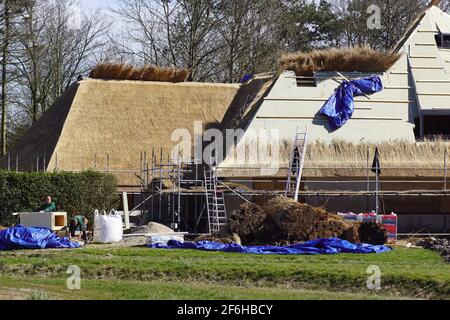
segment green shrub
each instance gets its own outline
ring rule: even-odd
[[[93,222],[92,216],[95,209],[104,210],[109,210],[117,206],[119,199],[116,192],[117,184],[116,177],[112,175],[88,171],[80,173],[70,173],[66,172],[50,173],[37,173],[33,172],[19,173],[0,171],[0,225],[12,225],[18,223],[17,218],[13,217],[11,213],[18,212],[24,212],[33,210],[40,206],[42,199],[46,194],[51,195],[59,211],[67,212],[70,217],[78,213],[87,216],[90,222]]]

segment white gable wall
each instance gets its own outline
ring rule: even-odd
[[[417,92],[417,100],[422,114],[444,114],[450,111],[450,50],[437,48],[435,37],[441,31],[445,33],[450,33],[450,16],[436,7],[432,7],[426,14],[415,31],[411,35],[403,47],[403,53],[407,55],[409,60],[411,76],[413,80],[413,85]]]
[[[414,119],[419,118],[424,114],[450,114],[450,49],[437,48],[435,37],[439,32],[450,33],[450,15],[444,13],[436,7],[432,7],[426,14],[416,29],[405,43],[401,51],[403,57],[388,71],[379,75],[382,79],[384,90],[367,98],[363,96],[355,99],[355,111],[353,117],[341,128],[333,132],[329,131],[328,120],[316,114],[339,85],[342,79],[336,72],[315,73],[317,87],[297,87],[295,73],[286,71],[278,79],[249,124],[244,135],[239,144],[253,144],[247,132],[258,130],[277,130],[281,141],[291,143],[297,129],[307,128],[310,141],[330,142],[334,140],[343,140],[356,143],[361,141],[375,143],[391,140],[402,140],[415,143],[414,126]],[[346,77],[352,79],[371,76],[375,74],[345,73]],[[231,157],[227,157],[221,166],[239,165]]]

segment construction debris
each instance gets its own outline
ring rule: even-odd
[[[146,233],[155,234],[161,234],[174,233],[175,231],[168,227],[162,224],[157,223],[153,222],[149,222],[147,226],[148,232]]]
[[[416,245],[424,248],[425,249],[436,251],[441,254],[441,255],[444,259],[446,262],[450,263],[450,244],[449,240],[445,239],[443,239],[431,238],[433,237],[425,239],[421,239],[416,242]]]
[[[125,234],[122,240],[118,242],[111,245],[111,246],[116,247],[144,247],[148,245],[149,241],[149,235],[159,235],[157,234],[164,235],[175,234],[175,231],[164,225],[155,222],[151,222],[146,225],[138,227],[132,228],[131,233]]]
[[[303,204],[286,197],[278,197],[272,199],[262,208],[254,204],[244,204],[232,213],[225,229],[202,240],[218,241],[228,243],[233,240],[233,233],[237,234],[242,240],[242,244],[286,244],[295,243],[323,238],[339,238],[354,243],[366,243],[379,245],[387,242],[388,236],[387,231],[378,224],[371,222],[353,222],[345,221],[342,217],[329,213],[321,208],[315,208],[307,204]]]
[[[236,233],[232,233],[227,229],[223,229],[218,232],[214,233],[211,235],[203,235],[198,237],[194,240],[195,242],[204,241],[209,241],[226,244],[231,244],[233,243],[242,244],[240,236]]]
[[[388,239],[388,235],[387,230],[380,228],[380,224],[379,224],[375,222],[365,222],[360,224],[359,231],[360,242],[364,243],[377,244],[382,244],[386,243]]]

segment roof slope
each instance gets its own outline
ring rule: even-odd
[[[418,105],[423,114],[432,112],[433,114],[450,112],[450,77],[448,60],[450,56],[448,54],[448,49],[439,48],[436,42],[435,36],[441,32],[445,34],[450,32],[450,16],[438,8],[433,5],[424,15],[417,25],[415,29],[410,32],[409,36],[404,42],[402,50],[408,57],[410,73],[412,77],[414,87],[416,91]]]
[[[67,117],[71,108],[72,103],[77,93],[79,87],[79,83],[73,83],[57,101],[53,106],[44,113],[24,135],[18,142],[14,149],[10,151],[11,168],[16,168],[16,158],[18,161],[19,169],[24,171],[37,170],[45,170],[49,160],[57,144]],[[7,157],[0,160],[0,167],[7,168]]]
[[[239,85],[186,83],[180,84],[131,81],[105,81],[88,79],[77,83],[63,98],[61,102],[56,105],[35,124],[15,149],[11,151],[12,157],[18,154],[22,168],[29,168],[25,162],[36,162],[30,154],[38,152],[45,146],[48,161],[47,170],[57,169],[74,171],[95,168],[105,170],[108,166],[108,170],[139,170],[141,151],[147,151],[149,159],[153,148],[158,154],[161,149],[165,158],[170,154],[175,143],[171,141],[172,132],[177,129],[187,129],[193,137],[194,129],[194,121],[202,121],[205,127],[212,122],[220,122],[239,89]],[[124,173],[117,172],[121,185],[137,185],[134,172]]]

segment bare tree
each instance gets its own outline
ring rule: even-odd
[[[1,89],[2,93],[1,98],[1,132],[0,136],[1,142],[1,155],[4,156],[7,150],[7,138],[6,134],[7,130],[6,126],[7,120],[7,70],[9,62],[9,54],[11,21],[12,20],[11,13],[11,5],[8,1],[4,1],[2,11],[3,29],[2,54],[1,73],[2,71],[1,84]]]
[[[341,44],[348,46],[367,45],[373,48],[384,51],[391,50],[402,36],[409,25],[423,10],[428,1],[420,0],[340,0],[334,3],[334,9],[340,19],[342,30]],[[372,14],[370,8],[375,6],[380,9],[381,17],[381,28],[368,28],[367,21]]]
[[[125,53],[138,56],[142,64],[152,64],[160,66],[172,66],[180,68],[186,68],[190,70],[189,80],[201,81],[208,78],[215,66],[214,55],[220,48],[216,36],[216,30],[217,20],[214,14],[215,0],[177,0],[173,1],[161,0],[121,0],[120,8],[114,11],[123,18],[127,27],[126,35],[129,43],[126,47],[122,46]]]
[[[1,114],[0,137],[0,155],[4,156],[7,151],[7,135],[8,127],[7,129],[8,115],[8,89],[9,91],[8,85],[12,78],[9,74],[12,63],[11,58],[11,46],[14,41],[14,35],[12,31],[15,18],[29,1],[30,0],[0,0],[0,22],[2,26],[0,33],[1,39]]]
[[[32,122],[36,121],[42,113],[58,99],[78,75],[86,73],[95,63],[95,55],[101,51],[107,40],[106,35],[109,25],[95,14],[82,16],[78,21],[71,21],[73,1],[64,0],[55,2],[43,0],[28,5],[22,16],[22,21],[16,28],[19,40],[17,53],[15,57],[20,78],[18,79],[19,89],[16,105],[27,114]]]

